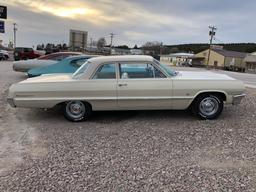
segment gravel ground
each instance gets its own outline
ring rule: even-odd
[[[256,89],[247,89],[247,96],[239,106],[226,106],[222,114],[218,120],[208,121],[202,121],[198,120],[185,111],[154,111],[108,112],[96,112],[88,122],[78,123],[72,123],[65,120],[58,109],[46,111],[34,109],[14,109],[9,107],[5,101],[8,86],[14,82],[24,79],[24,75],[11,71],[11,63],[1,61],[0,66],[1,95],[0,104],[1,109],[0,114],[0,191],[113,191],[232,191],[256,191],[256,104]]]

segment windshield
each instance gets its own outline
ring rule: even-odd
[[[174,70],[169,66],[165,64],[163,64],[156,60],[153,61],[155,62],[170,76],[175,76],[179,73]]]
[[[72,76],[74,78],[78,78],[85,72],[88,67],[88,66],[90,63],[91,62],[87,61],[81,66],[80,66]]]

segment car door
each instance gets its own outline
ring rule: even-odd
[[[119,64],[119,76],[117,86],[118,103],[118,107],[122,109],[138,110],[142,109],[170,109],[172,104],[171,98],[172,96],[172,80],[164,75],[164,74],[158,66],[152,63],[140,62],[123,62]]]
[[[116,64],[114,63],[105,63],[100,65],[92,76],[89,81],[89,85],[87,82],[85,86],[86,88],[86,93],[92,105],[95,110],[115,110],[117,107],[117,75],[116,77],[117,71]]]

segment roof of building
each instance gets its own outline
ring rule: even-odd
[[[191,53],[184,53],[180,52],[182,53],[173,53],[165,55],[161,55],[161,56],[168,57],[192,57],[195,55]]]
[[[121,61],[119,62],[125,61],[123,62],[128,61],[126,62],[133,61],[142,61],[151,62],[155,59],[153,57],[144,55],[125,55],[121,56],[104,56],[96,57],[89,59],[89,61],[98,63],[105,62],[116,62]]]
[[[214,51],[226,57],[229,57],[242,58],[246,57],[247,53],[234,51],[230,51],[222,49],[211,49]]]
[[[169,54],[169,56],[174,57],[191,57],[195,55],[191,53],[172,53],[174,54]]]
[[[256,61],[256,55],[247,55],[244,60],[246,62],[251,62],[255,63]]]

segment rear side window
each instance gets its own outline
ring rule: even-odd
[[[120,71],[121,79],[125,79],[142,78],[166,78],[164,74],[154,66],[152,64],[144,63],[129,63],[127,64],[123,63],[121,64],[120,65]]]
[[[15,52],[22,52],[23,49],[21,48],[15,48]]]
[[[24,48],[24,52],[33,52],[33,49],[31,48]]]
[[[94,79],[116,79],[116,71],[115,64],[103,64],[105,65],[101,65],[96,72],[93,78]]]

